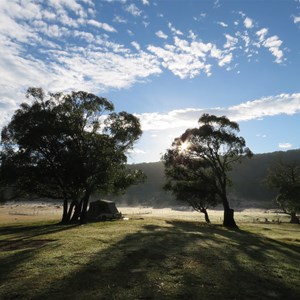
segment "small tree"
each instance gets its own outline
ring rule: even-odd
[[[5,171],[7,181],[14,183],[19,190],[30,194],[64,199],[64,205],[62,222],[67,223],[71,221],[84,223],[86,219],[86,214],[89,198],[92,193],[97,191],[103,194],[119,192],[124,190],[130,185],[142,178],[141,172],[126,170],[126,151],[132,148],[134,143],[140,136],[141,132],[139,120],[132,115],[125,112],[113,113],[113,104],[104,98],[85,92],[46,94],[41,88],[29,88],[26,96],[34,99],[31,105],[23,103],[13,116],[9,124],[3,128],[1,138],[2,149],[1,156],[1,169]]]
[[[217,203],[216,191],[214,190],[213,179],[207,164],[204,160],[199,159],[189,156],[189,152],[182,148],[181,140],[176,138],[172,145],[172,146],[162,158],[165,166],[165,173],[167,178],[167,182],[164,189],[172,191],[171,192],[176,196],[177,200],[188,203],[193,209],[204,214],[206,223],[211,223],[207,212],[208,207],[214,207]]]
[[[169,160],[168,156],[175,157],[180,153],[180,159],[191,161],[186,167],[190,172],[194,172],[193,167],[197,170],[197,174],[203,195],[206,195],[209,200],[219,201],[223,204],[224,212],[224,216],[223,225],[229,227],[236,227],[234,216],[234,211],[230,208],[227,196],[227,191],[230,181],[226,173],[232,169],[232,164],[238,162],[243,156],[252,157],[252,152],[245,145],[245,141],[242,137],[238,137],[236,134],[239,130],[238,124],[229,120],[226,116],[219,117],[207,114],[203,114],[199,120],[199,128],[188,129],[178,138],[174,140],[171,149],[169,149],[165,157]],[[176,162],[176,159],[171,161]]]
[[[265,181],[267,185],[277,191],[277,195],[275,199],[275,203],[287,214],[291,216],[290,223],[299,224],[299,219],[296,214],[300,212],[300,169],[297,165],[292,163],[288,164],[287,163],[279,162],[270,169],[269,170]]]

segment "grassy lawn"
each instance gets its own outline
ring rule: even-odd
[[[287,224],[240,224],[240,231],[231,231],[217,225],[209,225],[185,220],[149,218],[89,224],[82,226],[59,226],[52,222],[23,223],[0,225],[0,299],[161,299],[300,299],[300,226]]]

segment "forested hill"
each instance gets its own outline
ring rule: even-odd
[[[270,153],[253,155],[252,159],[246,159],[241,163],[236,165],[230,175],[233,183],[230,192],[230,200],[234,207],[270,207],[275,194],[264,185],[263,181],[267,173],[268,168],[277,162],[281,161],[286,162],[294,162],[300,165],[300,149],[283,152],[282,151]],[[163,186],[165,182],[164,167],[162,162],[155,162],[153,163],[145,163],[130,165],[129,168],[142,170],[147,176],[146,181],[142,184],[130,187],[127,191],[125,195],[113,197],[116,202],[132,205],[147,205],[157,207],[162,207],[181,204],[175,200],[171,194],[163,190]]]

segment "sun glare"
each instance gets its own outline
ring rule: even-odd
[[[186,152],[188,149],[190,145],[189,142],[185,141],[186,142],[181,143],[180,148],[180,152]]]

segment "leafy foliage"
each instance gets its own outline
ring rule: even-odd
[[[291,216],[291,223],[299,223],[299,219],[297,218],[296,214],[300,212],[300,166],[292,163],[287,164],[287,163],[280,162],[271,168],[266,178],[266,182],[268,186],[277,190],[277,195],[275,201],[283,211]]]
[[[180,146],[180,141],[178,146],[176,145],[178,141],[177,139],[173,144],[172,148],[167,150],[167,152],[163,157],[165,168],[165,173],[167,178],[167,182],[165,186],[165,190],[171,190],[178,200],[186,202],[197,211],[204,213],[206,217],[206,221],[210,223],[207,213],[207,208],[215,206],[217,203],[216,192],[214,188],[214,180],[211,171],[208,167],[207,163],[203,160],[188,156],[187,149],[182,150]]]
[[[133,147],[134,142],[141,136],[141,130],[139,120],[132,115],[125,112],[115,113],[113,104],[105,98],[81,91],[68,94],[59,93],[46,95],[41,88],[29,88],[26,96],[34,99],[31,105],[23,103],[13,116],[11,121],[2,131],[2,158],[1,169],[7,169],[7,180],[16,184],[18,189],[27,193],[73,201],[68,214],[65,202],[64,218],[65,222],[70,219],[73,207],[75,207],[74,220],[80,218],[83,222],[90,194],[97,191],[103,194],[123,191],[130,185],[142,179],[142,174],[137,171],[128,171],[125,166],[127,161],[126,152]]]
[[[226,226],[236,226],[233,216],[233,210],[229,207],[229,203],[227,197],[227,189],[230,182],[227,173],[231,170],[234,163],[240,161],[242,157],[251,157],[252,153],[245,145],[245,141],[242,137],[238,137],[236,134],[239,130],[238,124],[229,120],[226,116],[219,117],[207,114],[203,114],[199,120],[199,128],[187,129],[180,137],[175,139],[171,147],[163,157],[166,168],[166,175],[171,179],[167,186],[174,191],[177,196],[184,199],[202,199],[197,201],[204,207],[210,204],[214,205],[219,201],[223,204],[224,210],[224,220],[223,224]]]

